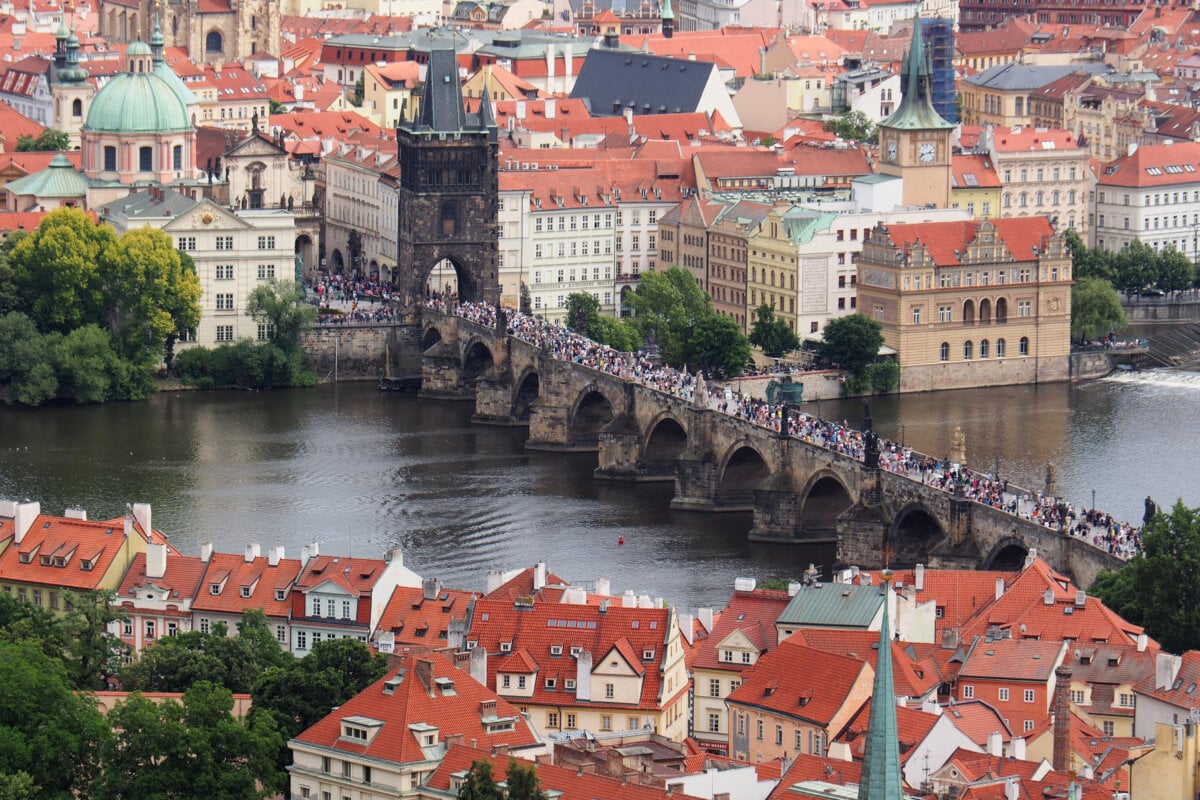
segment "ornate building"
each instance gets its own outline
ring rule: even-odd
[[[885,344],[898,351],[901,392],[1061,381],[1069,378],[1071,261],[1063,242],[1046,217],[875,226],[858,260],[859,310],[882,324]]]
[[[925,49],[920,16],[914,18],[912,42],[902,68],[903,97],[897,110],[879,125],[879,136],[882,161],[878,170],[883,174],[899,176],[904,182],[902,202],[906,205],[930,205],[943,208],[951,206],[952,140],[954,125],[939,116],[932,103],[932,66]]]
[[[278,55],[280,39],[280,8],[276,0],[169,0],[163,8],[159,0],[99,0],[99,34],[114,44],[134,42],[141,37],[143,29],[156,14],[163,13],[167,46],[186,48],[194,63],[225,61],[242,62],[259,52]]]
[[[495,303],[499,300],[498,261],[498,133],[490,100],[485,95],[476,115],[465,111],[454,48],[438,43],[431,49],[424,95],[418,120],[397,127],[399,163],[397,257],[400,290],[408,302],[424,296],[431,273],[437,265],[447,261],[456,272],[458,292],[462,299]]]

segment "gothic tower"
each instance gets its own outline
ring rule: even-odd
[[[938,114],[932,103],[932,67],[924,42],[921,17],[914,17],[913,37],[902,67],[902,100],[895,112],[879,124],[879,136],[882,161],[879,170],[882,174],[899,176],[904,180],[903,201],[904,205],[950,207],[953,125]]]
[[[478,113],[468,113],[464,106],[455,50],[448,43],[438,42],[430,52],[425,89],[418,116],[414,122],[402,122],[396,130],[400,171],[398,198],[398,245],[397,260],[400,289],[407,303],[423,299],[430,273],[441,261],[448,260],[457,274],[459,298],[465,301],[499,302],[498,263],[498,132],[488,93],[482,95]]]
[[[899,751],[896,705],[893,674],[889,609],[891,597],[891,570],[886,568],[880,572],[884,593],[884,604],[878,652],[861,774],[857,796],[858,800],[903,800],[904,796]]]

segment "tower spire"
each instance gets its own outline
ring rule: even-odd
[[[161,0],[155,0],[155,18],[154,29],[150,39],[150,43],[153,56],[153,60],[156,64],[164,61],[164,37],[161,28]]]
[[[662,5],[661,18],[662,26],[661,28],[663,37],[668,39],[672,38],[675,28],[675,16],[671,4],[671,0],[663,0]]]
[[[860,783],[857,796],[859,800],[904,800],[900,763],[889,617],[892,571],[886,567],[881,572],[881,581],[884,588],[884,603],[877,660]]]
[[[924,42],[922,21],[919,14],[913,18],[913,32],[911,42],[903,60],[901,72],[902,84],[902,99],[895,112],[882,122],[881,126],[895,129],[924,130],[950,129],[955,126],[941,117],[933,107],[931,89],[932,67]]]

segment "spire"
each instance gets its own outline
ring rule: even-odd
[[[430,129],[436,132],[457,132],[465,129],[465,113],[456,53],[453,45],[443,40],[437,42],[431,47],[424,90],[416,126]]]
[[[889,618],[891,570],[886,568],[880,572],[884,591],[884,604],[877,660],[863,761],[857,800],[903,800],[904,796],[901,774]]]
[[[161,28],[161,0],[156,0],[155,5],[155,18],[154,29],[150,39],[150,43],[153,56],[153,60],[156,64],[164,61],[164,38]]]
[[[941,117],[933,107],[931,86],[932,80],[932,68],[924,43],[922,20],[918,14],[913,19],[913,33],[911,42],[902,62],[902,96],[901,103],[893,114],[879,124],[883,127],[912,130],[927,130],[950,129],[955,126]]]
[[[663,37],[668,39],[672,38],[675,28],[675,15],[672,9],[670,0],[663,0],[661,16]]]
[[[498,140],[497,122],[491,102],[490,97],[490,93],[485,86],[481,94],[480,105],[478,113],[478,121],[480,130],[488,132],[492,141]]]

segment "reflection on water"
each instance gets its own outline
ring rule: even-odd
[[[685,607],[724,603],[737,576],[792,577],[811,562],[831,568],[833,549],[747,543],[748,514],[711,515],[670,511],[671,485],[594,482],[595,455],[526,452],[524,430],[470,425],[471,404],[418,400],[410,395],[378,392],[368,384],[347,384],[293,392],[160,394],[143,403],[27,410],[0,408],[0,496],[38,499],[49,513],[79,503],[95,518],[120,515],[126,502],[149,501],[158,526],[188,553],[210,539],[221,549],[240,551],[247,542],[284,545],[293,557],[306,542],[321,542],[323,551],[377,556],[399,545],[409,566],[450,585],[481,589],[487,569],[523,567],[544,559],[555,573],[575,582],[610,575],[614,589],[644,591]],[[1121,374],[1093,384],[987,389],[875,399],[871,409],[881,433],[936,456],[947,453],[956,424],[966,432],[968,461],[990,470],[998,458],[1001,474],[1022,485],[1041,487],[1047,460],[1056,463],[1059,487],[1069,500],[1087,503],[1094,487],[1099,505],[1129,519],[1139,519],[1146,494],[1167,505],[1178,496],[1200,505],[1193,481],[1199,456],[1190,445],[1191,428],[1200,418],[1200,376],[1174,373]],[[859,423],[862,401],[822,402],[822,415]]]

